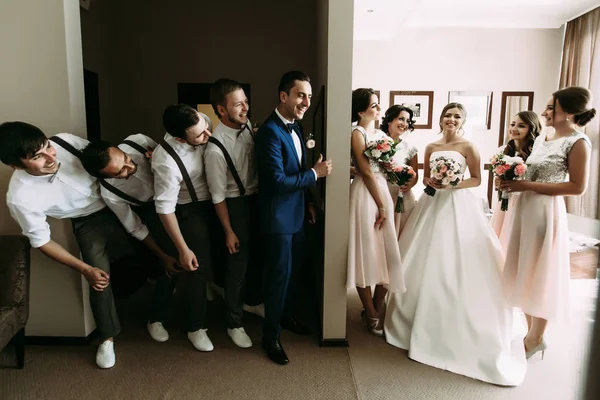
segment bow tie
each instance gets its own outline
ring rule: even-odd
[[[286,124],[286,126],[290,134],[295,130],[297,131],[298,129],[298,124],[296,122],[292,123]]]

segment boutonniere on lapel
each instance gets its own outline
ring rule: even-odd
[[[305,144],[307,149],[311,149],[315,147],[316,143],[314,139],[314,135],[311,133],[309,133],[306,138]]]
[[[256,137],[257,132],[261,125],[261,123],[259,122],[255,122],[252,124],[251,135],[254,137]]]

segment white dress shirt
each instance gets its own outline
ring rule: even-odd
[[[302,164],[302,148],[301,139],[299,136],[298,132],[297,132],[293,129],[291,134],[295,147],[300,164]],[[276,107],[275,111],[277,115],[282,121],[286,127],[287,129],[287,124],[292,124],[293,122],[288,120],[281,115],[281,114]],[[316,171],[312,168],[310,169],[314,172],[315,180],[319,179],[318,178]]]
[[[98,180],[87,173],[83,167],[79,159],[57,144],[49,142],[56,150],[57,160],[60,164],[58,171],[55,175],[34,176],[23,170],[15,170],[11,177],[6,198],[8,208],[12,216],[21,227],[23,235],[28,237],[32,247],[38,248],[48,243],[51,239],[50,227],[47,222],[47,216],[59,219],[81,217],[89,215],[102,209],[106,206],[100,196]],[[72,134],[62,133],[58,136],[80,150],[87,146],[88,141]]]
[[[158,146],[154,152],[152,158],[152,171],[154,175],[155,204],[157,213],[162,214],[169,214],[174,213],[177,204],[187,204],[192,202],[192,198],[187,189],[180,170],[175,161],[161,146]],[[170,134],[166,133],[164,139],[175,151],[180,157],[189,175],[199,201],[207,200],[211,197],[208,188],[204,166],[204,157],[205,145],[196,146],[192,146],[186,143],[180,143]]]
[[[229,154],[237,171],[247,195],[256,194],[258,185],[258,178],[254,150],[254,139],[249,128],[244,129],[238,136],[239,129],[233,129],[220,122],[213,132],[213,137],[221,142]],[[227,199],[241,196],[239,189],[227,164],[224,154],[217,145],[209,142],[205,154],[205,165],[207,180],[213,203],[218,204]],[[248,120],[248,126],[252,126]]]
[[[105,179],[106,182],[125,193],[142,202],[148,202],[154,199],[154,177],[151,168],[150,160],[137,150],[125,143],[122,143],[117,147],[130,156],[133,162],[137,165],[137,171],[126,179]],[[148,236],[149,232],[148,228],[144,225],[138,215],[132,210],[131,205],[137,205],[124,199],[102,186],[100,187],[101,195],[108,207],[113,211],[127,231],[129,233],[138,240],[143,240]],[[157,147],[157,143],[152,139],[142,134],[135,134],[127,137],[126,139],[138,144],[144,148],[152,150]]]

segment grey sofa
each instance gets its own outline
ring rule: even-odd
[[[4,349],[12,340],[16,350],[17,367],[22,369],[24,365],[24,348],[25,334],[24,329],[28,319],[29,311],[30,254],[30,243],[24,236],[0,235],[0,350]]]

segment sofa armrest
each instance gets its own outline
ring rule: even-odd
[[[29,303],[30,259],[30,244],[26,237],[15,235],[0,235],[0,307],[13,307],[21,309],[21,315],[25,322],[28,315]]]

